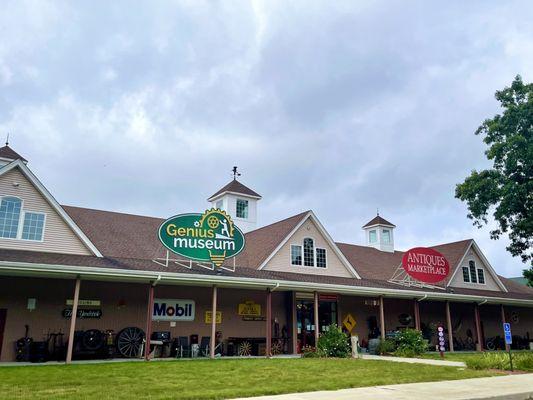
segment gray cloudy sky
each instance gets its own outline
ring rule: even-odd
[[[454,187],[473,169],[487,167],[482,140],[473,133],[482,120],[499,111],[493,92],[509,84],[517,73],[527,81],[533,81],[533,3],[492,1],[414,1],[284,2],[122,1],[60,2],[3,1],[0,16],[0,136],[10,131],[12,147],[30,160],[30,167],[62,204],[166,217],[175,213],[203,210],[206,198],[229,180],[232,165],[240,166],[243,182],[263,195],[258,213],[262,225],[311,208],[337,241],[363,243],[361,226],[374,216],[378,206],[382,216],[396,224],[396,247],[402,249],[474,237],[498,272],[506,276],[519,275],[524,265],[505,251],[506,240],[490,241],[487,229],[477,230],[466,218],[466,207],[454,198]]]

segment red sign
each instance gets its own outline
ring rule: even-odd
[[[407,274],[419,281],[432,284],[439,282],[446,278],[449,273],[450,269],[449,263],[444,256],[435,250],[430,248],[417,247],[409,250],[403,254],[402,265]]]

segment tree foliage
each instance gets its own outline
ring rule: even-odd
[[[503,233],[508,233],[511,242],[507,249],[513,256],[520,256],[524,262],[533,261],[532,247],[533,243],[533,84],[524,84],[520,76],[516,76],[510,87],[496,92],[495,96],[504,111],[490,119],[485,120],[475,133],[482,136],[488,148],[485,152],[486,157],[493,162],[492,168],[480,171],[473,170],[464,181],[456,186],[456,197],[468,204],[468,217],[473,220],[474,225],[480,227],[488,223],[488,217],[490,212],[498,226],[490,232],[491,239],[498,239]]]
[[[529,285],[527,286],[533,287],[533,266],[528,269],[523,270],[523,276],[528,280],[527,284]]]

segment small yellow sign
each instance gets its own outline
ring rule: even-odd
[[[78,306],[101,306],[101,301],[99,300],[87,300],[79,299],[78,302]],[[73,305],[73,299],[67,299],[66,301],[66,305],[71,306]]]
[[[243,316],[257,316],[257,317],[261,316],[261,305],[256,303],[253,301],[245,301],[245,302],[238,305],[238,315]]]
[[[343,324],[344,326],[349,332],[351,334],[356,325],[356,321],[354,317],[350,314],[347,314],[345,318],[343,320]]]
[[[210,311],[206,311],[205,314],[205,323],[208,324],[212,323],[212,312]],[[222,313],[221,311],[217,311],[216,314],[216,324],[220,324],[222,321]]]

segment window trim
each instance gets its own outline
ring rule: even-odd
[[[474,286],[485,286],[487,285],[487,281],[486,277],[487,277],[486,271],[481,262],[481,266],[478,266],[478,262],[474,259],[471,258],[466,261],[468,262],[461,267],[466,268],[467,268],[470,281],[464,281],[464,275],[463,278],[463,283]],[[474,283],[472,280],[472,276],[470,266],[471,261],[472,262],[474,263],[475,271],[475,277],[476,281]],[[479,275],[478,270],[482,270],[483,272],[484,283],[480,283],[479,280]]]
[[[476,272],[478,285],[486,285],[486,276],[484,268],[476,266]],[[482,271],[483,275],[483,281],[485,282],[481,283],[479,280],[479,271]]]
[[[470,276],[469,266],[465,265],[462,266],[462,270],[463,282],[466,283],[471,283]],[[468,280],[465,280],[465,268],[466,270],[466,278],[468,278]]]
[[[392,233],[391,229],[381,229],[381,234],[382,240],[380,241],[384,244],[390,245],[392,242]],[[384,234],[386,231],[388,234],[388,241],[385,241],[384,238],[385,237]]]
[[[379,243],[378,238],[378,233],[377,229],[373,229],[368,231],[368,242],[371,244]],[[375,234],[375,240],[373,241],[371,241],[371,233],[374,232]]]
[[[295,244],[291,243],[290,246],[290,255],[289,253],[290,258],[290,262],[291,266],[300,267],[304,266],[303,265],[303,245],[301,244]],[[292,258],[292,249],[293,245],[295,247],[299,247],[300,249],[301,264],[294,264]]]
[[[17,234],[15,238],[0,237],[0,241],[4,240],[28,242],[37,243],[43,243],[45,236],[45,231],[48,213],[40,211],[27,210],[24,208],[25,200],[15,195],[6,194],[0,196],[0,203],[4,198],[9,197],[16,198],[21,201],[21,207],[18,224],[17,230]],[[43,224],[43,231],[41,240],[24,239],[22,236],[24,221],[26,212],[31,213],[44,215]]]
[[[316,247],[315,245],[315,268],[324,269],[326,269],[328,266],[328,260],[327,249],[323,247]],[[325,266],[323,267],[319,267],[318,264],[317,249],[324,250],[325,262]]]
[[[250,219],[250,201],[247,199],[245,199],[237,197],[235,203],[235,218],[238,219],[246,221]],[[247,216],[245,217],[240,217],[237,215],[237,211],[238,207],[237,206],[239,201],[243,201],[246,202],[246,206]]]
[[[289,262],[291,267],[306,268],[324,270],[328,269],[328,250],[325,246],[323,247],[316,247],[316,239],[312,236],[306,236],[301,239],[301,242],[291,242],[289,248]],[[308,266],[304,264],[304,248],[303,241],[306,239],[313,239],[313,258],[314,266]],[[302,255],[302,264],[300,265],[296,264],[292,264],[292,246],[297,246],[301,247]],[[317,267],[317,255],[316,248],[324,249],[326,256],[326,267]]]

